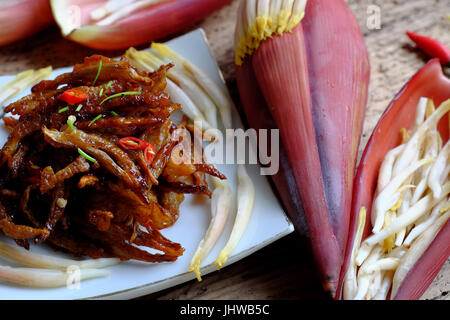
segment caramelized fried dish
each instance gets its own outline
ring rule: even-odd
[[[179,161],[177,148],[187,136],[175,133],[190,130],[186,120],[176,123],[168,117],[182,106],[173,103],[165,91],[166,73],[173,65],[166,65],[151,73],[142,72],[132,67],[126,59],[114,60],[97,55],[85,59],[84,63],[75,66],[72,72],[60,75],[53,80],[45,80],[34,86],[31,94],[7,106],[5,112],[16,116],[3,118],[11,132],[0,153],[0,230],[22,247],[29,248],[29,242],[44,243],[78,256],[85,255],[95,258],[106,256],[118,257],[123,260],[134,259],[149,262],[175,261],[183,252],[183,246],[164,237],[159,231],[177,222],[180,206],[187,192],[211,196],[206,179],[209,174],[225,180],[220,172],[206,162]],[[152,253],[144,247],[155,249],[161,253]]]

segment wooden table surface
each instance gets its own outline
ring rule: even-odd
[[[360,151],[362,151],[381,114],[393,97],[403,85],[426,61],[426,57],[412,46],[405,35],[405,30],[410,29],[438,38],[446,44],[450,44],[450,22],[444,18],[450,11],[450,4],[448,0],[348,0],[347,2],[355,13],[365,37],[371,60],[371,75],[370,94]],[[204,277],[202,282],[192,281],[139,299],[327,299],[320,286],[307,244],[295,234],[291,234],[241,261]],[[79,62],[86,56],[98,52],[63,39],[55,26],[29,38],[0,48],[0,75],[13,74],[26,69],[51,65],[55,68],[72,65]],[[230,90],[237,105],[239,104],[233,65],[233,38],[236,12],[240,0],[235,1],[196,26],[205,30],[214,54],[223,72]],[[450,299],[450,259],[421,299]],[[381,29],[369,31],[366,20],[370,18],[369,5],[376,5],[380,9]],[[115,56],[123,52],[99,52],[108,56]]]

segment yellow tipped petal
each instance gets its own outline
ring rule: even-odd
[[[450,210],[450,205],[448,202],[447,204],[443,206],[440,210],[440,213],[443,214]]]
[[[256,22],[258,33],[258,38],[261,39],[265,39],[265,31],[268,23],[269,15],[269,0],[260,0],[262,1],[258,1],[257,14],[256,18]]]
[[[201,282],[202,280],[200,270],[200,265],[201,261],[199,259],[197,253],[193,258],[191,262],[191,266],[189,267],[188,272],[194,272],[198,281]]]
[[[283,5],[278,16],[278,24],[276,32],[277,34],[281,34],[285,32],[286,31],[289,20],[292,14],[292,8],[294,1],[292,0],[285,0]]]
[[[254,185],[251,179],[248,175],[244,165],[240,164],[238,168],[238,186],[237,211],[235,221],[228,241],[217,258],[214,263],[218,265],[218,271],[223,266],[236,247],[244,233],[250,219],[253,209],[255,197],[255,190]]]
[[[192,259],[188,271],[193,272],[196,274],[198,281],[201,281],[200,266],[203,261],[207,257],[221,235],[226,224],[229,214],[232,198],[232,193],[228,182],[219,179],[215,177],[211,177],[215,188],[211,200],[211,211],[212,217],[207,231],[204,237],[200,242],[196,251]]]
[[[403,186],[397,191],[401,193],[401,195],[398,201],[397,202],[390,210],[393,212],[397,211],[401,206],[403,201],[403,197],[406,190],[411,188],[415,188],[417,186],[411,185],[407,185]]]
[[[426,118],[430,117],[434,112],[436,109],[434,102],[432,99],[428,99],[428,102],[427,102],[425,114]]]
[[[303,18],[305,14],[305,9],[307,1],[308,0],[296,0],[293,5],[292,14],[287,24],[287,30],[291,30],[300,23]]]
[[[404,128],[403,127],[400,131],[400,133],[402,137],[402,144],[408,142],[412,134],[412,131],[410,130],[408,130]]]
[[[241,66],[245,57],[252,54],[259,46],[262,41],[276,34],[280,35],[293,29],[300,23],[305,14],[306,0],[263,0],[259,1],[255,4],[254,0],[243,1],[238,15],[238,33],[235,40],[235,64]]]
[[[383,243],[383,251],[387,253],[390,253],[394,247],[395,245],[395,234],[393,234],[393,235],[385,239]],[[391,224],[393,218],[395,218],[395,212],[391,211],[389,211],[385,216],[384,226],[382,227],[386,227],[390,224]]]

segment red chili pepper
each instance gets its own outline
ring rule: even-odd
[[[419,48],[432,58],[439,58],[442,65],[450,65],[450,49],[446,45],[439,41],[435,39],[415,33],[416,32],[407,31],[406,33],[408,36],[417,46]]]
[[[125,149],[138,150],[142,150],[146,149],[149,145],[149,143],[140,139],[133,137],[126,137],[119,140],[120,145]]]
[[[148,166],[149,165],[153,162],[153,160],[156,154],[154,146],[151,144],[149,144],[144,151],[144,159]]]
[[[62,93],[58,98],[59,99],[68,103],[71,104],[79,103],[83,101],[87,100],[88,96],[86,93],[75,89],[69,89]]]

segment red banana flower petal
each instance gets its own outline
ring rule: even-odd
[[[443,75],[439,59],[433,59],[415,74],[396,96],[381,117],[370,138],[361,159],[354,182],[350,229],[350,233],[348,238],[346,260],[341,273],[340,288],[341,292],[343,279],[348,267],[356,230],[358,213],[361,207],[366,207],[368,217],[370,215],[377,182],[379,168],[387,152],[400,144],[401,140],[399,133],[402,128],[410,128],[414,122],[415,111],[420,97],[426,97],[432,99],[437,105],[450,98],[450,80]],[[450,234],[450,225],[448,221],[415,266],[408,274],[396,295],[395,299],[419,299],[436,275],[450,254],[449,238]],[[448,140],[449,133],[448,124],[448,116],[445,116],[439,124],[439,130],[444,142]],[[365,232],[363,239],[371,232],[370,219],[367,218]]]
[[[314,0],[308,2],[305,17],[302,22],[305,34],[314,122],[319,151],[328,208],[335,234],[343,256],[347,240],[350,214],[353,179],[368,97],[368,90],[370,74],[370,67],[368,54],[363,37],[358,24],[351,11],[344,1],[334,1]]]
[[[235,66],[236,75],[239,92],[246,93],[240,95],[241,104],[249,127],[253,128],[257,130],[264,129],[278,129],[270,113],[263,96],[257,84],[257,81],[252,68],[250,59],[244,62],[242,66]],[[291,167],[283,145],[280,142],[279,151],[279,168],[278,172],[270,177],[274,184],[286,212],[294,225],[296,230],[301,236],[308,236],[308,229],[305,220],[304,213],[298,191],[297,185],[293,176],[293,172]],[[269,132],[267,136],[268,142],[267,150],[271,150],[271,137]]]
[[[132,12],[127,16],[107,25],[99,25],[91,20],[90,13],[108,1],[102,0],[50,0],[54,17],[64,36],[74,41],[95,49],[106,50],[122,49],[153,41],[183,30],[205,18],[214,11],[231,2],[231,0],[170,0],[160,1]]]
[[[48,0],[9,0],[0,2],[0,45],[5,45],[24,38],[38,32],[52,24],[54,20],[52,16]]]
[[[309,82],[307,54],[304,44],[304,35],[302,25],[298,25],[292,32],[270,38],[262,42],[260,47],[254,53],[252,59],[253,69],[270,111],[280,130],[280,134],[293,170],[295,180],[299,188],[300,197],[305,210],[306,220],[309,227],[312,249],[326,290],[333,292],[337,283],[342,258],[341,251],[335,237],[328,212],[320,163],[319,153],[314,124]],[[282,60],[290,62],[282,64]],[[286,88],[290,88],[289,92]]]

